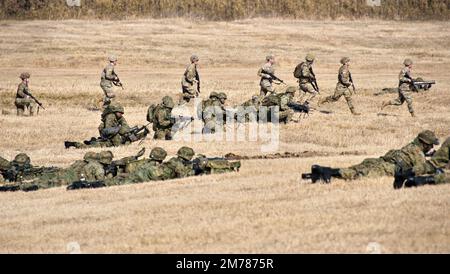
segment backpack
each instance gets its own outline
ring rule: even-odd
[[[276,106],[280,104],[280,100],[281,94],[271,94],[268,96],[264,97],[261,103],[262,106],[266,106],[268,107],[272,106]]]
[[[147,120],[149,123],[153,123],[154,121],[157,105],[153,104],[151,104],[148,109],[147,112]]]
[[[302,74],[302,70],[303,62],[299,64],[295,67],[293,74],[295,78],[300,78]]]

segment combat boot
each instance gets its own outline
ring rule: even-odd
[[[417,117],[414,112],[409,113],[411,114],[411,117],[416,118]]]

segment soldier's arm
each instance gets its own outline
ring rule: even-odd
[[[351,85],[350,78],[349,80],[350,76],[349,78],[350,73],[349,70],[345,69],[342,69],[340,72],[340,79],[342,84],[348,87]]]
[[[399,75],[399,78],[400,82],[409,82],[407,83],[411,82],[411,80],[412,78],[410,73],[409,70],[402,70]]]
[[[109,66],[105,68],[105,78],[108,80],[112,81],[116,81],[118,78],[114,70],[114,67],[110,66]]]
[[[166,114],[164,110],[159,110],[156,114],[156,118],[158,122],[159,125],[166,127],[170,126],[172,123],[171,119],[166,117]]]
[[[267,73],[267,69],[265,67],[261,67],[258,71],[258,76],[265,79],[271,79],[272,77],[268,74]],[[270,71],[269,72],[270,74]]]
[[[17,92],[19,96],[25,98],[30,92],[28,86],[24,85],[25,84],[20,84],[18,88],[18,92]]]
[[[185,73],[185,77],[188,82],[192,84],[193,83],[196,81],[196,70],[194,65],[190,65],[187,69]]]
[[[310,70],[308,66],[304,65],[303,65],[301,69],[301,71],[302,77],[306,78],[313,79],[313,77]]]
[[[121,126],[119,133],[120,134],[122,135],[128,133],[130,131],[130,127],[127,122],[125,118],[123,117],[122,117],[119,119],[119,123]]]
[[[289,109],[288,102],[289,104],[289,98],[288,100],[287,96],[282,96],[281,100],[280,101],[280,107],[279,105],[280,111],[284,111]]]

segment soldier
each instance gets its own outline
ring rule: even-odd
[[[54,170],[53,172],[42,173],[32,177],[28,177],[24,180],[19,181],[15,184],[11,184],[0,187],[0,191],[16,191],[20,190],[27,191],[34,191],[40,189],[45,189],[68,185],[74,182],[82,181],[83,182],[91,182],[108,180],[117,176],[117,167],[118,163],[130,163],[133,161],[137,161],[137,158],[141,156],[142,150],[135,156],[125,157],[121,159],[113,161],[114,154],[110,151],[103,151],[99,153],[92,152],[88,152],[84,155],[83,160],[76,161],[67,168]],[[28,161],[24,158],[21,162],[25,163]]]
[[[177,153],[177,157],[174,157],[167,162],[163,163],[163,161],[167,154],[162,148],[154,148],[151,153],[152,160],[151,163],[140,166],[139,168],[132,173],[103,181],[97,182],[77,182],[70,185],[67,189],[91,188],[120,185],[146,182],[150,181],[165,180],[177,178],[181,178],[194,175],[193,165],[191,161],[195,153],[192,148],[186,147],[181,147]]]
[[[343,96],[347,102],[348,107],[353,115],[360,115],[360,113],[355,111],[352,101],[352,92],[349,88],[353,85],[352,80],[351,74],[349,70],[350,63],[350,58],[344,56],[340,61],[342,65],[339,70],[338,75],[338,82],[335,90],[334,95],[326,97],[318,101],[319,106],[320,105],[325,103],[329,103],[336,102]]]
[[[300,63],[294,70],[294,76],[299,79],[299,86],[300,90],[306,94],[310,94],[306,101],[310,101],[317,95],[319,91],[316,82],[316,78],[312,68],[315,58],[314,54],[307,54],[305,58],[305,62]]]
[[[216,174],[231,172],[238,172],[241,166],[241,161],[230,161],[224,158],[208,158],[204,155],[199,155],[193,160],[193,164],[195,175],[199,175]]]
[[[109,105],[116,96],[113,89],[113,85],[118,86],[122,86],[122,85],[117,74],[116,74],[114,70],[116,65],[117,65],[117,57],[113,55],[111,55],[108,59],[109,62],[107,66],[102,70],[101,77],[100,86],[102,89],[104,93],[104,98],[103,102],[104,106],[105,106]]]
[[[197,66],[198,65],[199,59],[197,55],[192,55],[190,58],[190,63],[187,67],[183,75],[181,83],[182,87],[182,98],[180,103],[187,103],[193,98],[198,97],[200,90],[200,79]]]
[[[223,126],[226,120],[226,111],[224,105],[227,99],[227,95],[223,92],[219,93],[212,92],[209,100],[207,100],[202,104],[203,108],[203,114],[202,118],[204,122],[204,126],[202,130],[203,134],[214,134],[219,128],[217,127]]]
[[[92,147],[106,147],[119,146],[140,140],[146,137],[149,132],[146,127],[136,128],[131,129],[123,115],[124,113],[124,109],[118,102],[107,106],[103,112],[101,118],[101,123],[98,128],[99,130],[100,138],[93,138],[83,143],[67,141],[65,141],[65,147],[68,148],[73,147],[81,149]]]
[[[292,103],[294,97],[297,90],[296,88],[291,86],[292,87],[288,87],[284,93],[277,94],[273,94],[265,97],[262,101],[262,106],[271,107],[278,106],[279,110],[277,115],[274,117],[280,122],[287,123],[291,121],[293,117],[294,111],[290,108],[289,104]],[[271,116],[270,109],[267,115],[268,121],[272,121]]]
[[[400,165],[406,169],[412,168],[416,166],[423,166],[426,162],[425,154],[432,149],[434,145],[438,145],[439,141],[433,131],[426,130],[419,133],[417,137],[409,144],[399,150],[391,150],[383,156],[379,158],[371,158],[365,159],[362,163],[346,168],[340,168],[334,169],[327,167],[322,167],[316,165],[312,167],[312,176],[317,175],[316,179],[312,181],[323,180],[328,183],[332,177],[348,180],[352,180],[364,177],[395,176],[396,165]]]
[[[442,145],[433,155],[431,159],[420,165],[417,165],[409,169],[403,170],[399,170],[400,174],[396,174],[396,179],[394,182],[394,188],[398,189],[402,187],[404,183],[406,187],[415,186],[420,186],[425,184],[448,183],[449,176],[450,172],[450,137],[445,140],[445,141]],[[397,168],[405,169],[405,166],[397,166]],[[398,178],[399,175],[403,177]]]
[[[260,109],[263,97],[261,96],[254,95],[252,98],[246,101],[239,106],[235,107],[236,110],[237,108],[236,118],[238,123],[242,123],[252,121],[250,120],[256,121],[259,110]],[[254,118],[250,118],[250,114],[254,116]]]
[[[406,101],[409,111],[412,117],[416,117],[415,116],[413,105],[412,94],[411,96],[412,89],[411,87],[413,79],[411,74],[413,63],[411,59],[405,59],[403,63],[405,67],[400,71],[399,78],[398,98],[390,101],[386,101],[382,103],[381,109],[383,109],[387,106],[392,105],[400,106]]]
[[[258,70],[258,74],[257,75],[261,78],[260,83],[260,94],[261,96],[265,96],[269,93],[270,94],[275,93],[275,91],[272,85],[274,78],[273,80],[273,75],[275,75],[275,71],[274,67],[275,61],[275,56],[273,55],[269,55],[267,56],[266,57],[266,63]]]
[[[167,96],[162,98],[162,103],[157,106],[154,112],[153,126],[154,134],[154,139],[172,140],[172,128],[175,123],[175,119],[172,116],[172,110],[174,107],[174,103],[171,97]]]
[[[32,96],[28,88],[30,75],[28,72],[23,72],[25,73],[21,73],[20,78],[22,81],[18,86],[17,92],[16,94],[15,105],[17,109],[17,116],[23,116],[24,114],[25,109],[28,108],[29,110],[29,116],[33,116],[37,108],[37,104],[36,103],[31,97]]]

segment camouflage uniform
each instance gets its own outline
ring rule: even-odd
[[[113,87],[114,82],[117,82],[119,79],[117,75],[114,70],[117,59],[115,56],[110,56],[108,65],[102,70],[101,77],[100,86],[102,89],[104,93],[104,105],[107,105],[111,103],[111,102],[116,96],[114,92]]]
[[[283,93],[270,95],[264,98],[262,102],[262,106],[271,107],[278,106],[279,108],[278,115],[275,115],[275,118],[279,121],[277,122],[282,122],[287,123],[291,121],[294,113],[292,109],[288,106],[292,102],[295,95],[296,89],[295,87],[290,87]],[[271,121],[271,113],[269,108],[267,116],[268,121]]]
[[[440,169],[445,169],[449,167],[450,149],[450,137],[444,141],[444,142],[441,147],[437,150],[431,158],[431,159],[427,161],[422,165],[420,165],[414,166],[413,170],[415,175],[434,174]]]
[[[350,76],[351,74],[347,65],[350,60],[348,57],[345,57],[340,60],[342,65],[339,70],[338,75],[338,82],[335,90],[334,95],[326,97],[319,101],[319,105],[325,103],[330,103],[338,101],[343,95],[346,100],[349,108],[352,114],[359,115],[359,113],[355,111],[352,100],[352,92],[349,88],[352,84],[350,80]]]
[[[425,153],[429,151],[434,144],[438,144],[438,140],[433,132],[429,131],[423,131],[409,144],[399,150],[391,150],[383,156],[379,158],[373,158],[365,159],[362,163],[346,168],[338,169],[339,175],[337,176],[346,180],[351,180],[364,177],[394,176],[395,173],[396,165],[401,165],[406,168],[412,168],[419,165],[421,166],[426,163]]]
[[[203,155],[199,155],[193,160],[195,175],[219,174],[230,172],[238,172],[241,166],[241,161],[230,161],[226,159],[222,158],[208,158]]]
[[[273,59],[273,57],[274,56],[270,55],[266,57],[267,64],[266,62],[258,71],[257,75],[261,78],[260,81],[260,94],[261,96],[265,96],[269,93],[270,94],[275,93],[275,91],[272,85],[273,80],[271,76],[269,74],[275,75],[275,70],[272,63],[269,61]]]
[[[128,144],[135,141],[143,139],[148,134],[148,130],[146,129],[135,135],[130,133],[131,129],[123,115],[124,113],[124,108],[118,104],[109,104],[102,113],[101,119],[102,121],[98,128],[101,138],[93,138],[84,142],[85,143],[65,141],[66,148],[73,147],[80,149],[96,147],[106,147],[119,146],[124,144]]]
[[[30,78],[30,74],[26,72],[25,72],[20,75],[20,77],[22,81],[18,86],[18,87],[15,100],[15,104],[17,111],[17,115],[19,116],[23,116],[26,108],[29,108],[30,114],[30,116],[33,116],[37,107],[37,105],[35,101],[29,96],[30,92],[28,86],[28,79]]]
[[[411,70],[410,66],[412,65],[412,61],[409,59],[405,59],[404,63],[405,67],[400,71],[399,76],[399,85],[398,92],[399,96],[397,99],[385,102],[382,105],[382,109],[387,106],[392,105],[400,106],[406,101],[410,114],[414,117],[415,115],[413,106],[413,102],[411,92],[412,92],[411,85],[412,81]]]
[[[191,63],[187,67],[183,75],[181,83],[183,96],[182,95],[182,100],[186,101],[184,102],[188,102],[193,98],[198,97],[199,92],[198,88],[198,84],[200,80],[199,75],[197,68],[197,64],[198,58],[196,55],[192,55],[190,59]]]
[[[237,110],[236,115],[237,122],[241,123],[250,121],[251,120],[257,121],[258,115],[259,110],[261,106],[262,96],[257,96],[255,95],[250,99],[246,101],[239,106],[236,107]],[[251,115],[254,115],[254,118],[250,118]]]
[[[172,138],[172,128],[176,120],[172,116],[172,110],[174,107],[174,103],[171,97],[165,96],[162,100],[162,104],[159,104],[156,108],[154,112],[153,126],[154,134],[154,139],[171,140]]]
[[[314,61],[315,57],[314,55],[310,54],[308,54],[305,59],[305,62],[300,63],[300,69],[301,73],[299,79],[299,89],[305,93],[309,94],[309,98],[307,98],[307,102],[314,98],[317,94],[317,92],[314,88],[312,84],[315,78],[311,72],[312,70],[312,65]]]
[[[166,157],[167,153],[161,148],[158,147],[153,149],[150,155],[150,161],[141,165],[135,170],[132,173],[120,175],[114,178],[108,179],[100,183],[103,186],[110,186],[130,184],[141,183],[151,181],[165,180],[184,177],[194,175],[192,164],[190,161],[192,158],[194,153],[191,148],[183,147],[178,150],[178,156],[165,163],[162,162]]]
[[[226,120],[226,111],[224,105],[227,98],[226,94],[222,92],[218,94],[214,92],[210,94],[210,99],[206,100],[202,105],[203,116],[202,117],[204,124],[203,131],[202,129],[203,134],[213,134],[218,130],[225,124]]]

